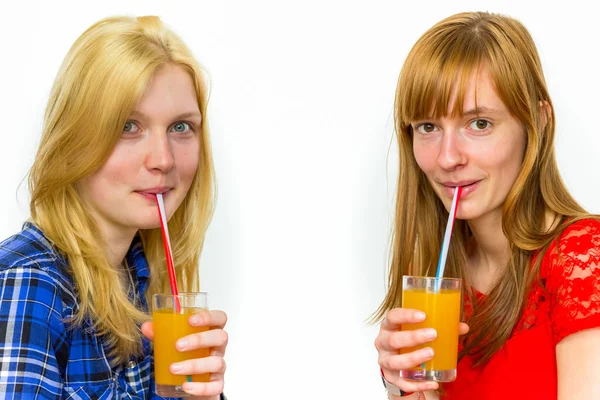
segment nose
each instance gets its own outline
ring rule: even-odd
[[[174,159],[168,135],[163,133],[150,134],[148,140],[147,152],[145,162],[147,168],[152,171],[159,171],[163,173],[169,172],[173,167],[174,163]]]
[[[450,171],[460,167],[466,163],[466,157],[459,131],[455,129],[446,129],[443,134],[440,152],[438,156],[438,163],[441,168]]]

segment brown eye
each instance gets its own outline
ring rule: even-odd
[[[488,121],[483,119],[479,119],[474,121],[470,124],[470,125],[472,129],[477,130],[484,130],[490,127],[491,125],[492,124]]]
[[[438,129],[437,128],[434,124],[430,123],[421,123],[423,124],[419,124],[416,128],[417,131],[421,133],[431,133],[436,131]]]

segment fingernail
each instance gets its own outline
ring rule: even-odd
[[[198,315],[193,315],[195,316],[190,317],[190,324],[194,326],[197,326],[201,324],[202,322],[202,317]]]
[[[173,373],[177,373],[182,371],[182,365],[180,364],[172,364],[170,368],[171,372]]]
[[[421,355],[422,356],[428,358],[432,358],[434,354],[433,349],[429,348],[424,348],[426,349],[422,349],[420,353]]]
[[[193,389],[197,388],[197,385],[191,381],[187,381],[182,384],[182,390],[187,393],[191,395],[195,395],[195,390]]]
[[[424,330],[422,334],[424,338],[429,339],[434,339],[437,337],[437,333],[435,329],[431,328],[428,328]]]
[[[180,339],[176,344],[177,349],[180,350],[185,350],[189,344],[189,341],[185,339]]]
[[[421,321],[425,320],[426,316],[426,314],[424,312],[418,311],[414,313],[414,317],[417,321]]]
[[[430,383],[428,384],[427,385],[427,390],[434,390],[438,388],[438,385],[435,383]]]

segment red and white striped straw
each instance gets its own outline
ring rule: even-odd
[[[172,295],[178,295],[177,283],[174,269],[174,265],[170,240],[163,196],[160,192],[156,196],[161,225],[162,234],[167,266],[168,271],[171,290]]]

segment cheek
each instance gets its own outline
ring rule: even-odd
[[[82,179],[78,187],[81,196],[85,202],[95,207],[101,207],[114,202],[114,194],[117,187],[116,180],[119,177],[115,175],[108,169],[103,167],[102,169],[93,174]]]
[[[415,143],[413,146],[413,153],[417,164],[421,170],[427,174],[435,169],[436,163],[435,150],[430,146],[426,146],[421,144]]]
[[[191,179],[195,174],[199,164],[199,160],[200,144],[198,139],[192,143],[182,144],[173,147],[175,163],[182,178],[187,179]]]
[[[516,180],[522,165],[523,159],[523,154],[518,150],[520,149],[515,149],[515,151],[507,156],[507,158],[504,164],[508,167],[505,170],[506,179],[509,183],[512,188]]]
[[[511,181],[511,185],[516,178],[521,167],[524,158],[525,144],[523,137],[517,136],[495,146],[494,150],[482,155],[481,160],[489,165],[498,169],[501,174]]]
[[[114,193],[122,191],[125,184],[127,190],[135,186],[140,163],[140,157],[127,146],[118,144],[102,167],[94,173],[81,180],[79,187],[83,197],[96,203],[109,204],[114,198]]]
[[[139,167],[143,164],[143,158],[140,153],[127,146],[121,146],[117,145],[108,159],[98,172],[95,173],[96,178],[101,181],[104,185],[112,185],[120,183],[126,183],[130,184],[135,183],[139,171]]]

